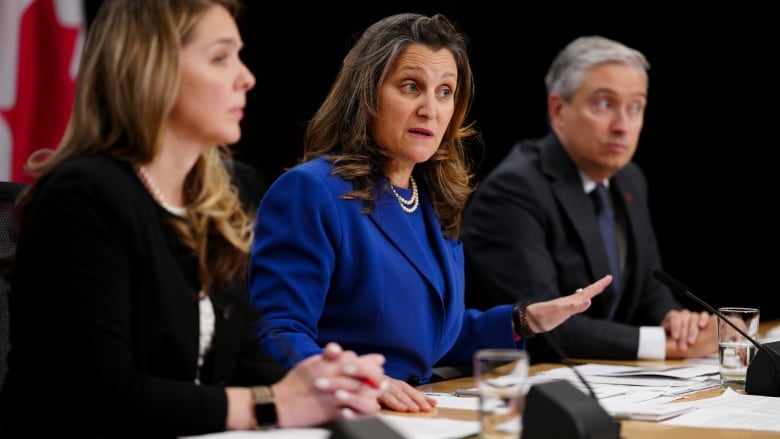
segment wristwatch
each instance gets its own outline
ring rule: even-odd
[[[249,389],[251,390],[254,404],[256,421],[259,428],[264,429],[276,426],[277,422],[277,412],[271,388],[267,386],[254,386]]]

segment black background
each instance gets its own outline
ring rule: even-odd
[[[777,273],[776,180],[775,151],[778,108],[777,75],[777,25],[770,10],[725,3],[729,8],[702,7],[686,11],[640,3],[613,7],[601,2],[575,8],[557,3],[552,5],[446,1],[328,2],[305,6],[299,2],[246,1],[240,28],[247,47],[241,55],[258,80],[249,95],[242,140],[234,147],[238,157],[254,166],[270,182],[299,157],[304,126],[327,92],[354,37],[359,31],[383,16],[398,12],[445,13],[469,36],[472,67],[477,83],[475,102],[469,117],[481,130],[485,146],[471,149],[480,162],[478,175],[485,175],[517,140],[546,133],[544,76],[552,59],[563,46],[578,35],[601,34],[643,51],[651,63],[648,109],[635,161],[643,168],[650,183],[651,206],[666,272],[690,287],[691,291],[714,306],[755,306],[761,309],[763,319],[780,318],[775,287]],[[89,20],[100,2],[96,0],[86,3]],[[699,309],[698,303],[685,299],[686,305]]]

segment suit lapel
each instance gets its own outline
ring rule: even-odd
[[[443,278],[445,283],[444,290],[439,292],[442,296],[442,301],[448,293],[452,297],[453,292],[452,290],[459,287],[456,275],[456,265],[451,242],[444,237],[441,226],[432,203],[428,202],[422,202],[422,200],[429,200],[429,194],[427,190],[427,184],[423,184],[420,192],[421,200],[421,206],[423,210],[425,220],[427,235],[433,237],[433,257],[438,259],[432,261],[438,265],[430,268],[442,270]]]
[[[428,261],[428,257],[417,237],[413,235],[408,225],[407,213],[403,211],[395,198],[385,193],[377,201],[373,212],[369,216],[383,235],[389,240],[408,261],[426,280],[430,285],[434,285],[430,272],[434,269]],[[424,210],[430,208],[425,200],[421,199],[420,206]],[[420,187],[420,197],[424,197],[424,190]]]
[[[609,265],[594,213],[592,203],[583,190],[581,181],[575,165],[566,154],[563,148],[554,136],[548,136],[540,153],[540,158],[543,172],[551,179],[553,192],[556,198],[560,200],[563,214],[572,225],[584,246],[585,256],[590,266],[592,278],[597,279],[610,271]],[[607,313],[609,308],[608,300],[601,300],[602,294],[594,300],[594,307],[599,305],[603,313]]]

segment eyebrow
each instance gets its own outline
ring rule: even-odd
[[[622,94],[613,89],[604,87],[593,90],[589,95],[607,94],[616,95]],[[648,93],[645,91],[632,93],[628,95],[635,97],[640,97],[647,98]]]
[[[415,72],[415,73],[419,72],[423,72],[426,70],[421,67],[416,65],[401,65],[396,69],[396,73]],[[447,79],[452,79],[457,81],[457,72],[447,72],[439,77],[436,77],[440,80]]]
[[[234,46],[240,49],[244,47],[244,42],[231,37],[221,37],[207,44],[206,47],[210,47],[224,45]]]

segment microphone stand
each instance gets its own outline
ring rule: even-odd
[[[747,369],[745,391],[749,394],[769,396],[780,396],[780,353],[780,341],[762,344],[750,336],[720,312],[696,296],[683,284],[660,270],[654,270],[653,275],[657,280],[666,285],[674,292],[689,297],[697,302],[730,326],[759,349]]]

